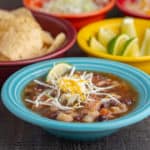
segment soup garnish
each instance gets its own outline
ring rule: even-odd
[[[84,71],[76,70],[76,67],[65,63],[61,63],[54,66],[49,72],[47,78],[43,77],[30,82],[25,88],[23,92],[23,100],[26,106],[33,111],[45,117],[52,119],[68,122],[95,122],[114,119],[124,115],[131,111],[135,106],[138,98],[138,94],[130,84],[122,79],[112,74],[106,73],[97,72],[89,71]]]

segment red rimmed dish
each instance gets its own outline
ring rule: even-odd
[[[66,52],[73,46],[76,40],[76,31],[74,27],[69,22],[62,19],[59,19],[53,16],[45,16],[41,14],[34,14],[34,16],[43,29],[49,32],[55,37],[58,33],[62,32],[65,33],[66,37],[66,43],[54,52],[40,57],[38,57],[31,59],[15,61],[0,61],[0,86],[1,88],[2,84],[7,78],[10,75],[14,72],[23,67],[27,65],[42,61],[47,60],[54,58],[57,58],[65,56]]]
[[[116,4],[119,10],[122,11],[125,15],[141,18],[146,19],[150,19],[150,15],[147,15],[143,13],[142,14],[140,10],[139,12],[133,10],[132,8],[132,10],[128,8],[127,8],[126,4],[127,0],[116,0]],[[136,0],[129,0],[133,3],[137,3]]]
[[[110,3],[109,1],[107,5],[102,8],[98,10],[86,13],[74,14],[66,14],[64,15],[59,13],[55,14],[57,13],[50,13],[44,12],[39,10],[47,0],[23,0],[23,3],[25,7],[29,9],[34,13],[38,13],[46,15],[51,15],[61,18],[66,19],[72,23],[78,31],[81,27],[82,27],[92,22],[96,22],[95,21],[104,19],[108,12],[113,8],[115,4],[115,0],[110,0]]]

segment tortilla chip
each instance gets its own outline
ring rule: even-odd
[[[14,16],[8,11],[2,10],[0,10],[0,20],[3,19],[12,19],[13,18],[14,20]]]
[[[58,48],[64,44],[66,37],[67,36],[63,33],[59,33],[56,37],[53,43],[49,49],[48,49],[47,53],[52,52],[53,52],[58,49]]]
[[[0,61],[9,61],[9,59],[0,53]]]
[[[16,60],[33,58],[39,56],[41,53],[40,49],[43,47],[43,42],[41,34],[41,29],[39,25],[31,19],[29,18],[24,17],[20,17],[16,19],[16,20],[8,30],[1,38],[0,43],[0,52],[5,56],[12,60]]]
[[[14,16],[7,11],[0,10],[0,32],[4,32],[7,31],[7,30],[11,25],[13,22],[15,18]]]
[[[33,14],[27,9],[23,7],[21,8],[19,8],[15,10],[11,11],[13,15],[17,16],[15,17],[21,16],[25,16],[33,18],[35,18],[31,15]]]
[[[51,45],[52,44],[54,40],[52,36],[49,32],[43,31],[42,34],[42,36],[44,44],[49,45]]]

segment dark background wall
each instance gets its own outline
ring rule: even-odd
[[[20,0],[0,0],[0,8],[11,9],[11,8],[15,8],[16,6],[16,8],[20,6],[21,4],[22,6],[22,1]]]

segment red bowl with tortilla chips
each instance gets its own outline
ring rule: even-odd
[[[54,38],[55,36],[61,32],[65,33],[66,37],[65,43],[59,48],[55,51],[51,53],[47,54],[43,56],[30,59],[25,60],[13,61],[1,61],[0,59],[0,86],[1,88],[2,84],[7,78],[10,75],[14,72],[23,67],[30,64],[46,60],[50,60],[48,59],[63,57],[66,53],[74,44],[76,40],[76,31],[74,27],[69,22],[62,19],[59,19],[53,16],[47,16],[40,14],[34,14],[34,16],[39,24],[41,25],[42,29],[51,33]]]

